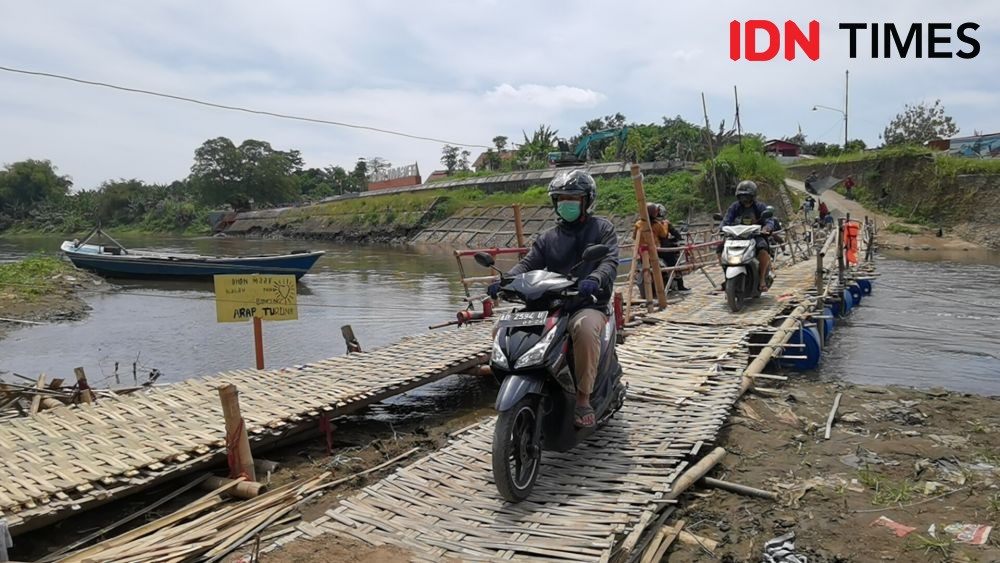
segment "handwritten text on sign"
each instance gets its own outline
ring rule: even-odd
[[[294,275],[214,275],[214,282],[218,322],[242,322],[258,317],[264,320],[297,320],[297,310],[296,280]]]

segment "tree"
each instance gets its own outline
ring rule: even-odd
[[[469,150],[462,150],[458,162],[458,166],[459,170],[464,171],[470,171],[470,163],[469,158],[471,154]]]
[[[353,191],[359,192],[366,191],[368,183],[367,179],[368,175],[368,165],[367,160],[363,157],[359,157],[353,170],[350,175]]]
[[[492,141],[494,144],[498,153],[502,153],[506,148],[508,141],[508,137],[500,135],[493,138]]]
[[[445,145],[442,149],[442,155],[440,162],[445,166],[447,175],[451,175],[455,170],[459,163],[459,147],[449,145]]]
[[[788,142],[793,143],[802,147],[806,145],[806,137],[801,131],[796,134],[789,137],[785,137],[784,140]]]
[[[854,140],[849,140],[844,150],[845,153],[854,152],[861,152],[866,148],[866,144],[863,140],[859,139],[852,139]]]
[[[273,149],[269,143],[251,139],[244,140],[238,147],[228,138],[220,137],[207,141],[195,151],[195,161],[191,170],[190,180],[197,188],[203,201],[211,205],[228,204],[235,210],[249,210],[252,204],[261,205],[286,203],[298,199],[298,182],[295,174],[301,171],[302,161],[298,150],[280,151]]]
[[[666,160],[671,158],[689,161],[701,161],[711,157],[705,142],[706,136],[704,128],[686,121],[679,114],[675,118],[664,117],[660,138],[654,147],[654,158],[658,160]]]
[[[378,156],[376,156],[367,160],[367,176],[369,179],[376,178],[378,175],[392,167],[390,162],[383,158]]]
[[[540,161],[545,162],[548,157],[548,153],[552,151],[557,138],[556,136],[558,131],[552,129],[548,126],[543,124],[538,127],[530,138],[522,131],[524,138],[524,142],[518,149],[518,153],[520,157],[529,161]]]
[[[897,115],[886,127],[882,136],[886,145],[917,144],[922,144],[935,139],[949,138],[959,133],[959,128],[951,117],[945,114],[945,110],[938,98],[931,107],[922,102],[916,105],[905,104],[903,113]]]
[[[14,218],[24,218],[32,208],[47,201],[54,201],[67,195],[72,184],[71,179],[67,176],[58,175],[54,166],[47,160],[29,160],[6,165],[0,173],[0,209],[4,209],[4,214]]]
[[[120,225],[134,223],[147,212],[147,205],[153,198],[147,197],[145,184],[137,179],[121,180],[111,180],[104,182],[98,190],[97,203],[97,214],[100,221],[112,225]]]

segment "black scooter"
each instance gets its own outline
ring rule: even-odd
[[[511,502],[520,502],[529,496],[539,473],[542,450],[567,451],[586,438],[610,419],[624,404],[626,387],[621,381],[622,372],[615,349],[617,338],[614,316],[610,315],[602,333],[599,366],[591,401],[596,417],[595,427],[578,428],[573,424],[576,395],[572,347],[568,327],[570,317],[582,304],[576,290],[577,279],[548,271],[538,270],[511,277],[501,276],[500,296],[505,300],[522,303],[524,307],[500,315],[490,363],[494,375],[504,378],[495,404],[499,412],[492,443],[492,464],[495,483],[502,497]],[[602,244],[586,248],[581,264],[596,262],[607,256],[609,249]],[[493,258],[484,252],[474,256],[479,265],[495,269]]]

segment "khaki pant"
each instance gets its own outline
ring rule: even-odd
[[[593,392],[599,361],[601,338],[601,333],[607,321],[607,316],[595,309],[584,309],[574,313],[569,322],[569,329],[574,351],[575,374],[578,392],[589,394]]]
[[[607,316],[599,311],[592,309],[584,309],[572,314],[569,323],[569,331],[574,351],[575,374],[578,391],[588,394],[592,394],[599,362],[601,332],[607,322]],[[492,334],[494,339],[499,329],[499,324],[494,324]]]

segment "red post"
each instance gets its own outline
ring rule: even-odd
[[[256,368],[260,370],[264,370],[263,340],[262,342],[262,319],[258,317],[254,317],[253,320],[254,338],[256,361]]]

